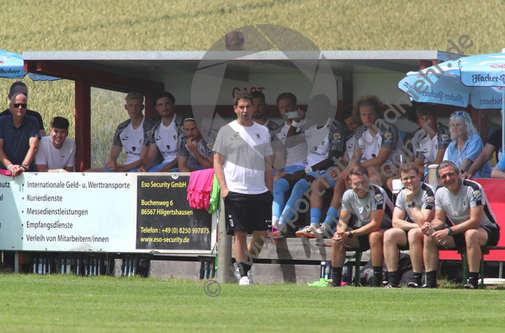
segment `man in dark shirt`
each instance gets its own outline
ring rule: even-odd
[[[490,160],[494,152],[496,151],[497,162],[500,160],[500,151],[502,147],[502,129],[494,131],[489,138],[484,148],[478,157],[471,166],[469,170],[463,174],[462,173],[462,178],[468,179],[473,178],[474,174],[482,168],[486,162]]]
[[[8,97],[10,101],[14,95],[19,93],[24,94],[28,99],[28,89],[25,83],[21,82],[22,81],[17,81],[12,84],[9,90]],[[31,110],[27,110],[26,115],[30,116],[35,117],[38,123],[40,137],[46,136],[46,133],[44,127],[43,121],[41,116],[38,112]],[[6,115],[11,115],[9,108],[0,113],[0,117]]]
[[[27,99],[25,95],[21,94],[16,94],[11,98],[10,107],[10,111],[11,115],[0,117],[0,168],[8,170],[14,176],[18,175],[26,171],[36,171],[34,163],[34,159],[38,149],[39,139],[39,133],[36,119],[26,115]]]

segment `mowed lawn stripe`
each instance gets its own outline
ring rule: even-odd
[[[249,332],[261,330],[290,331],[370,331],[399,332],[407,330],[415,332],[428,330],[448,332],[474,331],[501,332],[505,326],[503,290],[482,290],[442,289],[432,290],[357,288],[352,287],[336,288],[313,288],[302,285],[283,284],[240,287],[235,284],[221,284],[221,295],[212,298],[205,294],[202,281],[101,277],[87,278],[71,276],[45,276],[0,274],[0,332],[40,331],[66,332],[70,329],[77,332],[84,331],[138,332],[143,331],[244,331]]]

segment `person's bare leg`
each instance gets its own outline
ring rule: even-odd
[[[267,239],[268,235],[266,231],[253,231],[252,235],[252,239],[248,245],[247,250],[249,253],[251,257],[251,259],[255,259],[258,258],[260,253],[263,248],[264,244]]]
[[[389,166],[372,166],[367,168],[369,173],[370,180],[371,182],[380,186],[383,187],[387,186],[387,180],[391,177],[395,175],[395,170],[394,170]]]
[[[424,235],[419,228],[415,228],[410,230],[408,234],[409,242],[409,248],[411,261],[413,269],[413,272],[418,273],[422,273],[423,269],[423,251]]]
[[[481,228],[476,229],[468,229],[465,233],[466,249],[467,253],[467,257],[469,272],[479,272],[482,253],[481,252],[481,246],[484,246],[486,244],[488,236],[486,231]]]
[[[241,231],[234,231],[234,246],[233,244],[234,253],[236,261],[241,262],[245,262],[249,261],[249,258],[246,252],[247,250],[247,232]]]
[[[431,238],[432,237],[424,236],[424,246],[423,250],[424,264],[426,272],[433,271],[438,269],[439,256],[438,243]]]
[[[369,233],[370,250],[372,266],[381,266],[382,268],[383,262],[383,242],[384,230],[380,230]]]
[[[406,246],[407,242],[405,233],[403,229],[395,228],[387,230],[384,234],[384,255],[386,266],[388,271],[397,271],[398,269],[399,255],[398,250],[398,246]]]

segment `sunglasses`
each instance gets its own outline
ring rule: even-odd
[[[468,114],[464,112],[460,111],[458,112],[456,112],[452,113],[450,117],[456,116],[468,118]]]
[[[14,106],[16,108],[22,107],[23,108],[27,108],[27,104],[25,103],[15,103]]]

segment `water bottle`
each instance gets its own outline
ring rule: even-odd
[[[431,236],[437,231],[432,227],[430,227],[429,231],[429,235]],[[443,246],[446,244],[447,240],[446,238],[445,240],[443,240],[437,243],[440,245]]]

